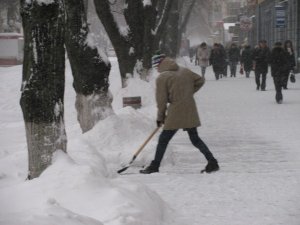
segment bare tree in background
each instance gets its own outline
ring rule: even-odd
[[[209,38],[212,32],[211,24],[210,23],[211,5],[211,1],[201,0],[197,0],[191,12],[190,18],[186,26],[185,32],[187,36],[197,36],[201,39],[204,40]]]
[[[145,1],[129,0],[125,0],[125,4],[122,12],[124,16],[126,24],[125,23],[126,30],[125,34],[115,19],[115,18],[111,8],[111,2],[108,0],[94,0],[96,11],[111,41],[117,55],[122,81],[122,85],[125,86],[126,76],[133,73],[135,66],[143,78],[151,67],[151,58],[154,52],[158,48],[168,17],[172,4],[172,0],[152,0],[150,5]],[[136,67],[140,62],[140,68]]]
[[[208,10],[208,6],[209,2],[205,0],[173,0],[172,6],[167,23],[166,30],[167,31],[163,33],[163,37],[160,46],[163,52],[172,57],[178,56],[181,43],[182,35],[188,33],[189,31],[187,26],[191,19],[197,19],[197,23],[199,24],[198,28],[206,31],[205,35],[210,34],[209,26],[203,14],[203,12]],[[200,28],[203,27],[203,29]]]

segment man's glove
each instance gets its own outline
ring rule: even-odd
[[[161,127],[163,123],[162,121],[156,121],[157,125],[157,127]]]

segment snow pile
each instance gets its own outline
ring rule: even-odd
[[[67,126],[68,146],[68,155],[60,151],[55,153],[52,165],[42,173],[40,177],[29,181],[25,181],[27,166],[27,152],[24,128],[21,111],[18,103],[20,95],[19,88],[21,77],[21,66],[11,68],[0,68],[1,93],[9,97],[0,100],[0,112],[2,129],[1,134],[0,161],[0,225],[26,225],[32,224],[51,225],[55,224],[76,225],[149,225],[174,224],[172,211],[169,207],[159,196],[144,185],[121,179],[116,175],[116,169],[120,169],[121,161],[128,162],[133,153],[145,139],[155,126],[152,118],[142,113],[142,109],[137,111],[129,107],[123,108],[119,105],[119,110],[115,110],[116,114],[109,117],[96,125],[94,129],[84,135],[78,130],[78,124],[75,116],[67,113],[74,113],[74,109],[66,111]],[[127,89],[119,90],[115,100],[120,102],[123,95],[142,95],[145,106],[150,106],[153,101],[153,83],[141,81],[137,78],[131,78]],[[74,107],[75,96],[72,90],[72,81],[69,67],[67,70],[65,107]],[[131,93],[130,88],[138,83],[140,90],[135,89]],[[148,145],[153,147],[154,143]],[[113,74],[118,79],[117,74]]]
[[[155,80],[157,76],[157,72],[153,71],[148,79],[148,81],[141,80],[138,75],[135,74],[133,77],[128,79],[126,88],[119,89],[113,92],[114,99],[113,100],[113,106],[114,110],[117,110],[123,107],[122,98],[124,97],[128,97],[141,96],[142,100],[142,109],[143,109],[150,106],[155,108],[155,97],[154,93],[155,89]],[[115,79],[117,78],[112,78]]]
[[[134,154],[153,131],[156,127],[156,116],[155,87],[155,80],[158,74],[157,71],[152,71],[151,75],[148,77],[148,81],[141,80],[137,75],[135,75],[127,80],[127,87],[125,88],[113,91],[113,103],[112,103],[115,113],[115,115],[109,117],[99,123],[89,132],[84,135],[85,140],[89,144],[91,148],[94,148],[104,156],[109,167],[111,169],[115,171],[119,169],[120,165],[126,164],[130,161]],[[134,164],[134,166],[145,166],[153,159],[156,147],[158,137],[158,133],[145,147],[139,157]],[[122,101],[124,97],[135,97],[136,95],[141,97],[142,108],[136,110],[131,107],[122,108],[124,103]],[[166,154],[163,164],[172,164],[172,160],[170,156],[172,153],[172,146]],[[111,77],[112,81],[116,83],[115,79],[119,79],[119,77]]]
[[[115,179],[113,180],[105,178],[101,173],[103,169],[100,163],[92,165],[79,164],[69,156],[62,152],[57,152],[53,158],[53,165],[48,168],[40,177],[29,182],[24,182],[17,185],[4,188],[1,191],[1,204],[6,203],[1,208],[0,224],[6,225],[15,224],[23,224],[22,221],[26,221],[26,224],[39,224],[36,220],[40,221],[44,224],[52,225],[54,221],[60,221],[67,224],[103,224],[98,221],[101,221],[105,224],[160,224],[164,217],[165,206],[161,199],[153,192],[147,189],[145,186],[133,184]],[[16,222],[14,218],[18,218]]]

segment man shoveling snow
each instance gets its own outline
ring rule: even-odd
[[[156,98],[158,110],[157,121],[157,126],[159,127],[163,125],[163,130],[159,137],[158,145],[157,145],[155,157],[149,166],[142,170],[140,170],[140,173],[147,174],[159,172],[159,167],[169,142],[178,130],[181,129],[188,132],[189,137],[193,145],[203,153],[208,162],[204,170],[200,171],[209,173],[219,170],[219,166],[217,161],[204,142],[198,137],[197,127],[200,126],[200,121],[193,95],[203,86],[205,79],[199,75],[186,68],[179,67],[174,60],[171,59],[162,54],[159,54],[152,57],[152,64],[154,68],[157,68],[160,74],[156,81]]]

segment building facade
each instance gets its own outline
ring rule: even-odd
[[[298,72],[300,69],[300,5],[300,0],[258,0],[257,3],[255,13],[255,25],[253,28],[252,32],[249,32],[248,37],[250,44],[255,45],[258,41],[263,39],[267,41],[269,46],[272,47],[275,42],[283,42],[286,40],[291,40],[294,46],[295,51],[296,55],[297,66]]]
[[[236,20],[235,26],[231,29],[235,37],[234,41],[241,45],[245,44],[249,44],[253,47],[257,45],[260,40],[266,40],[271,49],[275,42],[283,42],[287,40],[291,40],[293,44],[296,56],[297,65],[297,69],[300,73],[300,0],[247,0],[245,4],[241,7]]]

